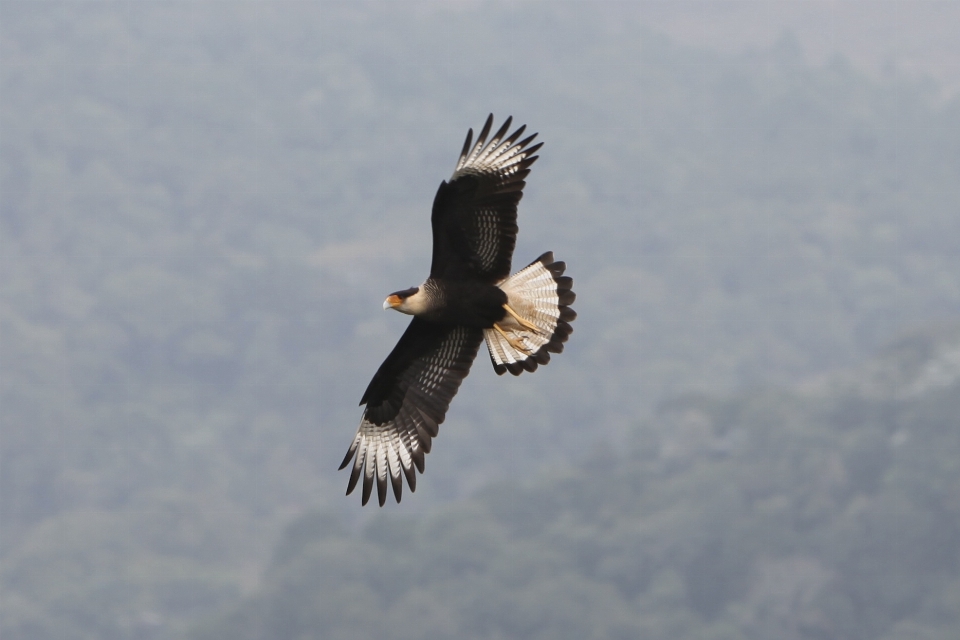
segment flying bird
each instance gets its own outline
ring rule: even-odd
[[[451,179],[442,182],[434,199],[431,220],[433,236],[432,262],[429,276],[421,285],[389,294],[382,307],[414,316],[407,329],[374,376],[359,402],[366,407],[357,433],[339,469],[353,463],[346,494],[353,492],[362,475],[362,505],[368,502],[375,482],[380,506],[386,502],[388,480],[399,503],[404,479],[415,492],[417,471],[424,472],[424,459],[455,395],[485,339],[495,373],[533,371],[549,362],[551,353],[560,353],[572,330],[569,322],[574,321],[572,279],[563,275],[566,263],[554,260],[552,252],[545,253],[521,270],[510,276],[517,233],[517,209],[527,177],[542,143],[531,145],[537,133],[520,140],[525,124],[505,138],[512,122],[512,116],[489,138],[494,119],[491,113],[474,144],[470,128]]]

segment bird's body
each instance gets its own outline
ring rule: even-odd
[[[517,143],[524,126],[505,139],[512,118],[487,142],[492,123],[491,114],[473,147],[470,130],[453,176],[438,188],[431,219],[433,230],[433,258],[429,277],[422,285],[390,294],[383,305],[415,317],[373,378],[359,403],[366,406],[360,428],[340,468],[354,461],[347,492],[351,494],[362,474],[364,479],[362,501],[366,505],[376,481],[380,506],[386,501],[388,478],[399,503],[404,476],[415,491],[417,470],[423,473],[424,459],[452,400],[485,338],[496,373],[521,374],[549,361],[549,352],[559,353],[572,330],[569,323],[577,316],[569,306],[574,300],[571,278],[563,276],[565,263],[554,261],[552,253],[546,253],[518,273],[509,275],[517,231],[516,211],[529,169],[541,144],[528,147],[535,134]]]

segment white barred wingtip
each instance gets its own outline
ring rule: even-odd
[[[522,125],[507,137],[505,137],[514,119],[510,115],[497,132],[491,138],[487,139],[493,124],[493,114],[490,113],[475,143],[472,142],[472,128],[468,133],[463,149],[451,177],[451,181],[464,174],[477,172],[484,173],[497,173],[503,176],[513,175],[521,171],[528,171],[529,166],[538,158],[534,154],[542,147],[542,143],[529,146],[536,137],[535,133],[518,142],[518,139],[526,129],[526,125]]]

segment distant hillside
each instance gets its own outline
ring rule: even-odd
[[[384,294],[420,282],[430,265],[429,211],[435,188],[450,173],[467,128],[480,126],[489,111],[527,123],[545,143],[522,200],[516,265],[550,249],[567,262],[578,294],[575,332],[564,353],[532,377],[497,378],[481,356],[451,408],[417,491],[387,513],[431,513],[503,478],[518,482],[579,462],[598,442],[621,448],[644,418],[663,425],[658,403],[693,392],[718,397],[759,385],[785,389],[811,375],[862,361],[905,328],[960,316],[960,101],[943,103],[929,79],[893,74],[875,81],[842,60],[811,66],[788,36],[769,49],[734,55],[682,46],[646,27],[641,3],[52,2],[3,2],[0,29],[0,578],[3,640],[172,640],[200,616],[236,602],[256,585],[281,530],[298,515],[322,507],[349,523],[375,517],[343,494],[347,478],[335,470],[357,425],[361,392],[406,325],[406,318],[380,311]]]
[[[843,379],[857,385],[814,392],[762,391],[725,397],[689,396],[664,404],[654,418],[634,431],[632,448],[622,453],[600,449],[576,467],[546,474],[520,487],[501,482],[482,491],[476,498],[433,510],[424,517],[380,516],[356,532],[329,510],[306,515],[289,527],[257,594],[195,636],[198,640],[386,637],[472,639],[697,638],[753,640],[955,638],[960,630],[960,443],[960,328],[949,336],[917,332],[875,362]],[[878,369],[909,371],[882,395],[870,393]],[[944,371],[933,381],[929,371]]]

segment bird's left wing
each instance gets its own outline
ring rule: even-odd
[[[495,284],[509,275],[517,231],[517,209],[530,167],[538,156],[534,155],[543,143],[529,146],[537,134],[519,140],[525,129],[523,125],[507,137],[512,118],[508,118],[498,131],[489,137],[493,122],[492,113],[488,118],[474,145],[472,141],[473,131],[469,131],[454,172],[449,181],[441,184],[434,201],[432,215],[433,239],[433,257],[430,276],[434,278],[478,278]]]
[[[361,401],[366,407],[359,429],[340,467],[345,468],[353,458],[354,462],[346,494],[350,495],[363,475],[362,505],[368,502],[375,480],[380,506],[386,502],[388,478],[391,483],[396,500],[400,502],[404,475],[412,492],[416,485],[416,470],[423,474],[425,454],[429,452],[432,438],[436,436],[448,408],[462,381],[468,374],[483,339],[482,330],[458,326],[435,325],[415,317],[394,349],[374,376]]]

